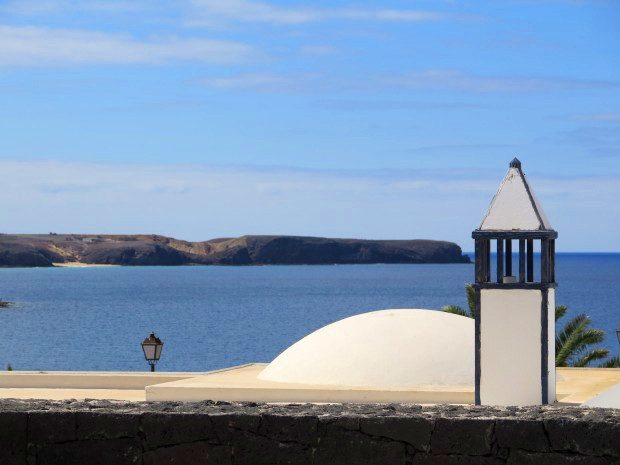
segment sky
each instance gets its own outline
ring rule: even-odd
[[[398,1],[110,0],[0,0],[0,170],[3,188],[0,198],[0,231],[11,233],[156,233],[194,241],[251,234],[283,234],[385,239],[429,238],[455,241],[466,251],[474,249],[470,233],[479,223],[512,158],[518,156],[559,237],[557,251],[620,251],[620,3],[613,0]]]

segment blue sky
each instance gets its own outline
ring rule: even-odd
[[[512,157],[519,156],[559,236],[559,251],[620,251],[617,234],[620,224],[620,4],[614,1],[384,1],[380,2],[211,0],[129,1],[11,0],[0,2],[0,169],[3,173],[2,230],[8,232],[158,233],[194,240],[246,234],[294,234],[376,238],[436,238],[456,241],[466,250],[472,249],[470,233],[478,224]]]

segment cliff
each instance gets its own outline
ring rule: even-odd
[[[289,236],[247,236],[217,239],[201,242],[190,242],[157,235],[107,235],[49,234],[45,235],[0,235],[0,266],[17,267],[40,267],[51,266],[55,263],[79,263],[144,266],[149,265],[182,265],[195,264],[208,265],[333,264],[414,263],[470,263],[469,257],[463,255],[459,246],[450,242],[427,240],[368,240]]]

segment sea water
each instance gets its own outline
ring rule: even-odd
[[[464,285],[472,280],[474,272],[472,264],[428,265],[260,266],[250,267],[211,266],[0,269],[0,298],[16,302],[14,307],[0,310],[0,370],[8,364],[19,370],[147,370],[139,342],[153,330],[165,343],[158,371],[203,371],[250,362],[268,362],[297,340],[328,323],[359,313],[388,308],[420,308],[437,309],[448,304],[466,305]],[[614,331],[620,324],[620,254],[557,254],[557,303],[569,306],[568,318],[582,312],[590,315],[594,326],[608,332],[604,346],[617,355],[619,345]]]

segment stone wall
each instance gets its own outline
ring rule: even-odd
[[[0,400],[0,464],[58,465],[136,464],[225,465],[298,464],[351,465],[500,464],[620,464],[620,410],[568,407],[504,408],[441,406],[425,407],[410,405],[272,405],[213,403],[131,403],[100,401],[72,402]]]

